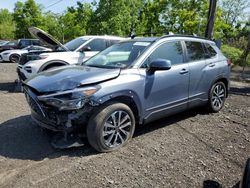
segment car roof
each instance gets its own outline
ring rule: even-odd
[[[129,39],[132,41],[136,41],[140,42],[138,41],[145,42],[153,42],[166,38],[174,38],[178,39],[183,38],[185,40],[193,40],[191,39],[200,40],[202,42],[210,42],[208,43],[215,42],[209,39],[197,36],[189,35],[180,35],[176,34],[174,35],[164,35],[160,37],[137,37],[139,38],[135,37],[134,39]]]
[[[125,40],[125,38],[117,36],[107,35],[88,35],[79,37],[78,38],[88,39],[87,40],[94,38],[105,39],[122,40]]]

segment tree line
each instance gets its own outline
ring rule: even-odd
[[[26,0],[25,2],[17,1],[12,13],[5,9],[0,9],[0,39],[10,39],[27,38],[31,37],[27,29],[31,26],[36,26],[46,31],[63,43],[79,36],[88,35],[104,34],[111,35],[128,36],[132,34],[139,34],[150,35],[154,32],[154,35],[161,35],[165,33],[171,32],[179,34],[195,34],[199,36],[204,36],[207,21],[207,17],[209,6],[209,0],[97,0],[93,0],[91,4],[79,0],[76,5],[66,8],[68,9],[59,15],[50,11],[46,12],[44,7],[38,4],[33,0]],[[213,35],[214,39],[222,39],[223,42],[239,50],[245,50],[247,46],[248,36],[250,32],[250,16],[245,11],[249,6],[249,1],[243,0],[219,0],[216,12],[216,17]]]

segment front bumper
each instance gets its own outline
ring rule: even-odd
[[[47,129],[54,131],[61,131],[66,132],[81,131],[85,130],[85,125],[87,124],[89,117],[93,110],[93,106],[87,105],[83,108],[78,110],[74,110],[60,111],[56,109],[51,107],[49,108],[45,106],[38,100],[36,96],[31,90],[24,86],[24,91],[26,98],[31,110],[31,116],[35,123],[40,126]]]

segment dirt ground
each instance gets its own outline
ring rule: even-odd
[[[5,63],[0,64],[0,187],[118,187],[216,187],[219,183],[223,187],[237,187],[242,174],[244,163],[250,155],[250,85],[237,82],[232,82],[231,92],[222,111],[215,114],[209,114],[202,109],[195,109],[142,126],[137,126],[134,138],[127,146],[116,152],[99,154],[87,144],[83,147],[65,150],[54,150],[50,145],[50,137],[39,128],[31,121],[29,108],[22,93],[16,91],[13,81],[16,79],[15,64]]]

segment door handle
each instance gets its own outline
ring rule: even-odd
[[[188,73],[188,70],[184,68],[178,73],[182,74],[184,74]]]
[[[215,63],[209,63],[208,67],[209,66],[210,67],[214,67],[215,65]]]

